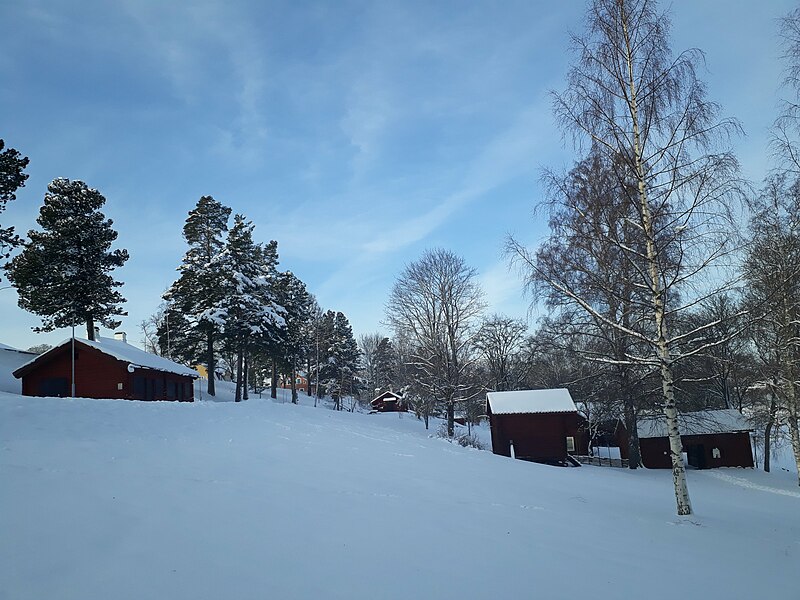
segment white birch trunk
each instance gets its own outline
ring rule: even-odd
[[[798,401],[794,381],[789,381],[787,388],[787,400],[789,416],[788,422],[793,452],[798,473],[798,484],[800,487],[800,432],[798,420],[800,416],[798,409]]]
[[[657,345],[662,383],[664,413],[666,420],[672,466],[675,495],[678,515],[691,515],[692,511],[682,456],[682,443],[678,425],[678,414],[675,402],[671,359],[665,320],[664,291],[662,287],[651,212],[648,199],[647,182],[642,156],[637,98],[636,81],[633,70],[633,55],[627,25],[627,17],[623,8],[622,21],[623,33],[626,45],[626,54],[630,95],[629,107],[634,137],[634,145],[633,149],[643,232],[646,239],[646,255],[651,288],[653,315],[656,327]]]

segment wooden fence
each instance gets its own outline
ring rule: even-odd
[[[573,455],[580,463],[598,466],[603,466],[623,468],[628,468],[628,459],[599,457],[583,455]]]

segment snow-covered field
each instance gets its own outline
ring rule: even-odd
[[[586,467],[566,469],[515,461],[429,437],[414,416],[351,414],[263,399],[240,403],[197,402],[193,404],[28,398],[0,392],[0,599],[57,599],[382,598],[649,598],[800,598],[800,493],[791,475],[734,469],[688,473],[696,516],[676,518],[669,472]]]

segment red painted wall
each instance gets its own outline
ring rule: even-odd
[[[587,450],[585,436],[580,428],[580,417],[575,413],[546,413],[542,414],[504,414],[500,415],[490,414],[493,453],[510,457],[510,440],[514,442],[515,457],[540,462],[561,462],[567,458],[567,437],[574,437],[576,446],[575,451],[570,454],[587,454]]]
[[[121,399],[135,399],[133,387],[133,379],[136,375],[162,379],[164,394],[156,399],[166,400],[166,381],[173,381],[182,385],[185,381],[192,385],[192,378],[185,376],[146,369],[138,369],[132,374],[127,371],[127,363],[120,361],[93,348],[76,341],[75,380],[77,397]],[[40,386],[46,378],[67,378],[67,391],[66,396],[70,396],[71,370],[71,347],[67,345],[56,350],[35,365],[33,369],[22,377],[22,395],[35,396],[40,395]],[[191,395],[183,400],[191,401]]]
[[[689,447],[695,445],[702,445],[705,464],[705,468],[728,467],[754,467],[749,433],[727,433],[725,434],[689,435],[681,437],[684,451],[688,451]],[[643,463],[646,468],[672,468],[669,450],[669,442],[667,437],[641,439],[640,444]],[[714,447],[720,450],[720,458],[714,458],[713,454]]]

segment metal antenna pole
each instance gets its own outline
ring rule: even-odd
[[[71,349],[71,397],[74,398],[76,397],[75,375],[75,326],[73,322],[72,328]]]

